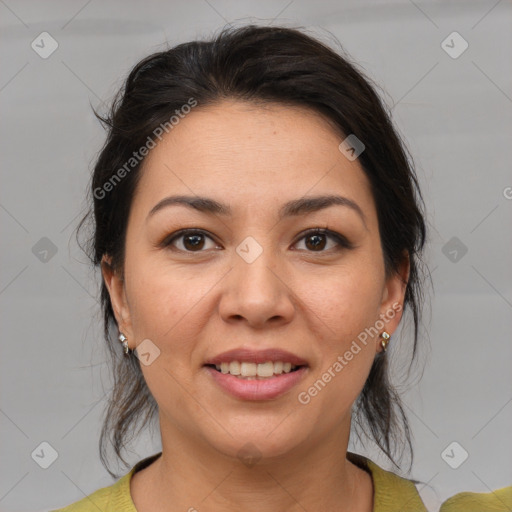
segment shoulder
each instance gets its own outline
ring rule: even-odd
[[[456,494],[447,500],[442,504],[439,512],[503,512],[512,510],[512,486],[508,486],[494,491],[490,493],[484,493],[464,492]]]
[[[100,510],[103,512],[136,512],[130,494],[130,478],[133,472],[133,468],[129,473],[125,475],[112,485],[107,487],[100,488],[91,494],[76,502],[62,508],[50,511],[51,512],[96,512]]]
[[[397,510],[407,510],[407,512],[428,512],[419,494],[414,481],[402,477],[392,472],[385,470],[369,459],[360,455],[348,452],[347,457],[349,461],[365,469],[371,473],[373,484],[374,512],[393,512]]]
[[[117,481],[113,485],[99,489],[90,495],[66,507],[50,511],[51,512],[98,512],[99,509],[102,512],[137,512],[131,496],[130,487],[130,482],[134,473],[145,468],[158,458],[163,452],[159,452],[140,461],[126,474]]]

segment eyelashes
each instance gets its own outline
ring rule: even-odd
[[[314,237],[319,238],[323,237],[327,239],[331,239],[335,244],[334,250],[339,250],[344,249],[351,249],[355,247],[348,241],[346,237],[334,231],[324,228],[315,228],[307,231],[301,234],[296,243],[300,241],[310,239]],[[327,249],[329,250],[313,251],[307,251],[312,253],[321,252],[329,252],[333,249]]]
[[[219,245],[215,242],[214,237],[204,230],[193,228],[186,228],[178,231],[165,238],[160,245],[161,247],[190,254],[204,252],[204,239],[208,239],[212,241],[215,249]],[[302,249],[307,252],[315,254],[331,253],[345,249],[353,249],[355,246],[345,237],[339,233],[325,228],[314,228],[302,233],[298,239],[294,242],[294,246],[303,240],[310,241],[314,239],[313,247],[320,248],[320,250],[316,250]],[[334,246],[327,249],[323,248],[322,239],[327,240],[334,242]],[[176,247],[175,242],[180,240],[182,248]]]
[[[162,243],[162,247],[169,247],[179,251],[186,252],[205,252],[203,251],[190,251],[185,249],[181,249],[173,247],[173,243],[177,240],[187,238],[195,238],[194,246],[202,248],[201,243],[198,244],[197,237],[204,237],[214,241],[212,237],[206,232],[202,230],[198,229],[189,229],[191,228],[180,230],[165,239]]]

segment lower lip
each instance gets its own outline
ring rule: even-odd
[[[284,394],[296,385],[304,376],[308,367],[302,367],[293,372],[280,374],[270,378],[249,380],[240,378],[230,374],[224,374],[211,367],[205,367],[217,384],[225,391],[239,399],[248,400],[267,400],[274,399]]]

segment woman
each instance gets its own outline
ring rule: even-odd
[[[426,235],[420,190],[406,152],[369,80],[344,58],[302,32],[285,28],[250,26],[224,31],[212,41],[187,43],[150,56],[134,66],[107,119],[108,138],[95,166],[91,189],[95,225],[90,247],[93,263],[101,267],[105,338],[112,355],[115,379],[101,438],[101,458],[107,468],[105,448],[109,435],[118,458],[133,424],[158,415],[163,451],[141,461],[112,486],[100,490],[61,511],[103,510],[139,512],[261,510],[426,511],[413,481],[384,470],[369,459],[347,451],[351,427],[373,439],[395,465],[404,445],[411,449],[408,426],[399,397],[388,380],[388,347],[405,311],[411,312],[415,331],[409,342],[415,357],[422,295],[420,258]]]

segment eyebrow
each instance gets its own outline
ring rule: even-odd
[[[320,195],[318,196],[309,196],[290,201],[286,203],[280,208],[278,216],[279,220],[288,217],[302,215],[319,211],[334,205],[344,206],[349,208],[356,212],[361,218],[366,228],[367,227],[364,213],[357,203],[350,199],[339,195]],[[231,216],[232,212],[230,207],[215,200],[207,197],[179,195],[165,197],[153,207],[147,216],[147,220],[159,211],[167,207],[175,205],[182,205],[200,212],[225,216]]]

